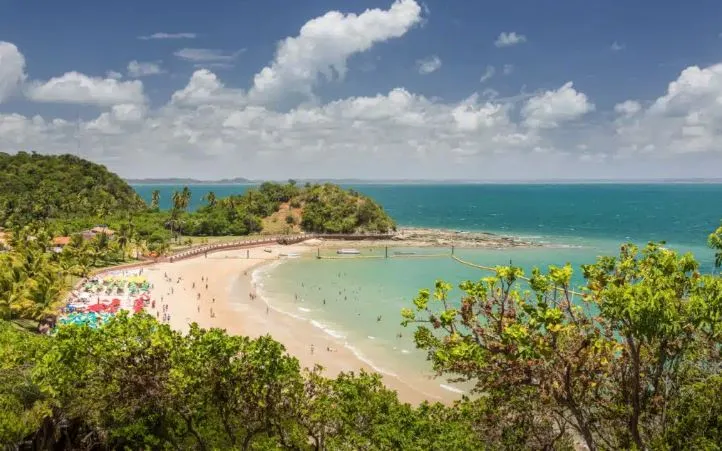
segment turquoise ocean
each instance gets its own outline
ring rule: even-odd
[[[513,263],[529,271],[535,266],[571,263],[576,269],[575,284],[581,284],[579,265],[593,262],[599,255],[615,255],[621,243],[630,242],[642,245],[649,241],[666,241],[666,247],[695,254],[705,272],[713,271],[713,253],[706,245],[707,236],[722,220],[722,184],[574,184],[552,185],[530,184],[422,185],[363,185],[348,186],[376,199],[401,226],[432,227],[463,231],[483,231],[528,239],[547,245],[543,247],[497,250],[455,250],[462,259],[489,266]],[[312,322],[381,371],[398,375],[431,370],[423,353],[414,349],[412,339],[413,329],[400,327],[400,309],[409,305],[420,288],[433,288],[435,280],[443,279],[455,285],[464,280],[477,280],[489,274],[460,264],[447,257],[419,258],[320,260],[308,258],[290,260],[257,270],[254,274],[262,295],[273,308]],[[205,193],[213,190],[218,197],[246,191],[249,185],[193,185],[191,208],[199,206]],[[148,201],[154,189],[161,191],[161,206],[168,206],[172,192],[182,187],[166,185],[134,185],[139,194]],[[367,249],[356,246],[366,255],[382,255],[384,249]],[[450,249],[416,249],[418,253],[449,253]],[[401,249],[388,249],[390,254]]]

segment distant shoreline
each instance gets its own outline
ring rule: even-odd
[[[690,185],[717,185],[722,184],[722,179],[642,179],[636,180],[592,179],[588,180],[580,179],[519,180],[382,180],[330,179],[299,179],[295,181],[300,184],[311,183],[323,183],[369,185],[491,185],[621,185],[656,185],[667,184]],[[253,180],[241,178],[237,179],[208,181],[192,179],[124,179],[128,184],[135,185],[216,185],[222,186],[245,185],[256,185],[266,182],[281,182],[277,180]]]

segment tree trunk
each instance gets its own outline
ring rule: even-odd
[[[640,371],[639,350],[638,346],[635,346],[634,339],[628,335],[627,340],[633,365],[632,384],[631,395],[632,413],[628,421],[628,424],[632,438],[638,449],[644,450],[645,448],[639,433],[639,420],[641,413],[640,390]]]

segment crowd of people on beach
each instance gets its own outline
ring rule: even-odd
[[[170,325],[172,318],[170,301],[179,290],[192,291],[196,312],[200,314],[206,308],[210,319],[216,318],[215,297],[209,297],[209,276],[201,275],[199,280],[190,281],[190,288],[181,275],[175,275],[164,272],[163,279],[167,288],[164,293],[158,293],[143,274],[145,269],[141,269],[111,271],[84,281],[69,295],[67,303],[58,320],[58,324],[88,324],[95,327],[105,322],[119,311],[126,310],[132,314],[146,311],[155,316],[158,321]],[[338,294],[333,301],[355,304],[356,316],[362,315],[359,303],[361,287],[346,287],[341,281],[346,274],[339,271],[336,275],[340,285]],[[312,285],[306,286],[306,282],[300,281],[300,292],[321,291],[321,286]],[[253,302],[258,299],[255,283],[250,281],[251,289],[248,294],[249,301]],[[308,349],[312,356],[316,351],[316,347],[312,342]],[[304,302],[297,291],[294,295],[295,302]],[[326,346],[326,352],[338,352],[333,346]],[[320,300],[323,308],[327,306],[327,297]],[[265,307],[267,317],[271,314],[270,307],[267,303]],[[250,277],[249,271],[243,271],[244,277]],[[377,322],[383,320],[379,314]]]
[[[75,289],[70,292],[57,320],[57,325],[68,324],[86,324],[92,327],[97,327],[102,324],[121,311],[127,311],[133,314],[142,312],[147,308],[156,304],[151,295],[153,287],[143,275],[143,268],[134,270],[120,270],[108,272],[91,278],[82,280]]]

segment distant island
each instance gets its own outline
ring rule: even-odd
[[[154,178],[132,179],[125,179],[128,184],[152,184],[163,185],[167,184],[182,185],[220,185],[239,184],[260,183],[260,181],[255,181],[240,177],[235,178],[215,180],[201,180],[190,178]]]
[[[419,179],[398,179],[312,178],[304,179],[294,179],[298,184],[323,184],[328,183],[346,185],[446,185],[497,185],[520,184],[530,185],[609,184],[722,184],[722,178],[680,178],[638,179],[551,179],[507,180]],[[202,180],[190,178],[159,178],[125,179],[128,184],[135,185],[215,185],[260,184],[265,181],[278,182],[282,180],[270,179],[249,179],[240,177],[215,180]]]

